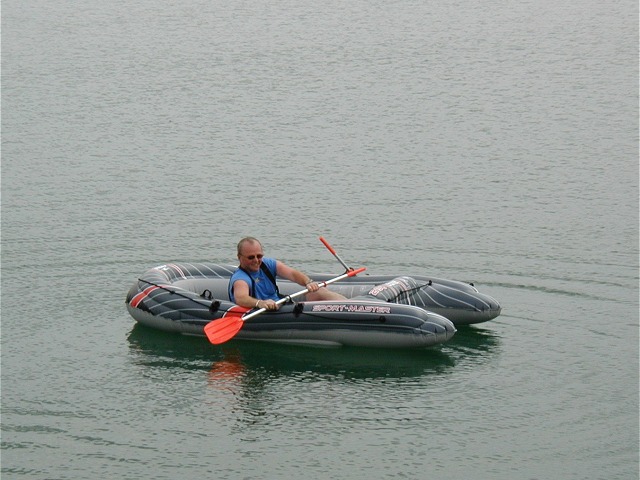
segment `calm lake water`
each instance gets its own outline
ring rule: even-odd
[[[156,2],[7,0],[2,11],[2,479],[280,479],[637,479],[639,475],[638,360],[638,3],[629,1],[443,2],[394,1]],[[317,239],[323,234],[349,264],[382,274],[422,274],[471,282],[503,304],[503,314],[492,322],[461,329],[448,344],[423,352],[287,347],[232,341],[222,346],[134,326],[123,301],[132,282],[148,268],[172,261],[234,262],[235,243],[245,234],[260,237],[267,253],[308,272],[340,273],[342,268]]]

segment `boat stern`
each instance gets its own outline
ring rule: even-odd
[[[453,322],[439,314],[431,312],[426,312],[426,319],[419,328],[421,336],[430,337],[432,340],[433,344],[438,344],[446,342],[454,336],[457,330]]]

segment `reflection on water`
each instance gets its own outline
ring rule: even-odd
[[[482,327],[477,325],[459,327],[452,340],[443,345],[443,352],[447,353],[452,359],[456,366],[456,371],[467,371],[474,370],[493,361],[500,353],[501,337],[499,333],[486,327]]]
[[[469,357],[467,358],[478,360],[483,357],[494,356],[499,347],[500,343],[500,335],[493,330],[477,325],[459,327],[453,339],[444,345],[445,352],[456,352],[456,355],[451,355],[457,358],[462,357],[461,353]]]
[[[220,346],[212,346],[204,338],[179,335],[157,331],[136,324],[128,337],[132,350],[141,354],[136,357],[136,363],[141,365],[172,368],[207,369],[210,383],[223,383],[240,379],[245,382],[256,377],[273,378],[284,376],[295,376],[303,373],[308,375],[331,376],[347,379],[403,378],[445,374],[459,362],[475,364],[494,352],[499,344],[499,336],[493,331],[476,327],[462,327],[452,340],[443,346],[424,350],[406,351],[389,349],[351,348],[327,348],[283,345],[263,342],[233,341]]]
[[[491,361],[499,349],[500,337],[489,329],[474,327],[461,328],[452,340],[442,346],[424,350],[406,351],[387,349],[305,347],[246,341],[232,341],[219,346],[211,345],[204,337],[191,337],[163,332],[136,325],[128,336],[132,361],[142,369],[142,375],[156,377],[163,382],[170,381],[185,373],[191,381],[186,388],[193,387],[196,398],[201,395],[215,421],[227,426],[230,433],[248,442],[258,441],[265,432],[273,434],[274,429],[286,423],[294,432],[305,428],[307,424],[334,426],[370,424],[380,428],[419,423],[428,424],[431,412],[419,407],[415,410],[407,406],[413,403],[417,406],[430,401],[431,395],[448,389],[448,383],[457,371],[472,369]],[[439,409],[439,416],[455,415],[455,410]],[[181,392],[186,385],[178,379]]]
[[[172,368],[180,367],[188,369],[200,369],[208,367],[213,359],[221,357],[220,352],[213,348],[204,338],[179,335],[163,332],[135,324],[128,337],[129,342],[132,352],[137,353],[134,360],[138,365]]]

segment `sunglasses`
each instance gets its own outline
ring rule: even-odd
[[[258,255],[254,255],[244,256],[249,260],[254,260],[256,258],[260,260],[265,256],[262,254],[256,254]]]

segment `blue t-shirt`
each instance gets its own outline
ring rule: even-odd
[[[249,294],[255,298],[261,300],[272,299],[276,301],[280,299],[278,295],[274,284],[261,269],[257,272],[250,272],[242,270],[239,267],[231,276],[229,284],[229,297],[231,301],[235,303],[235,297],[233,293],[233,286],[236,280],[243,280],[249,285]],[[262,261],[272,274],[276,279],[276,265],[277,261],[273,258],[263,257]]]

